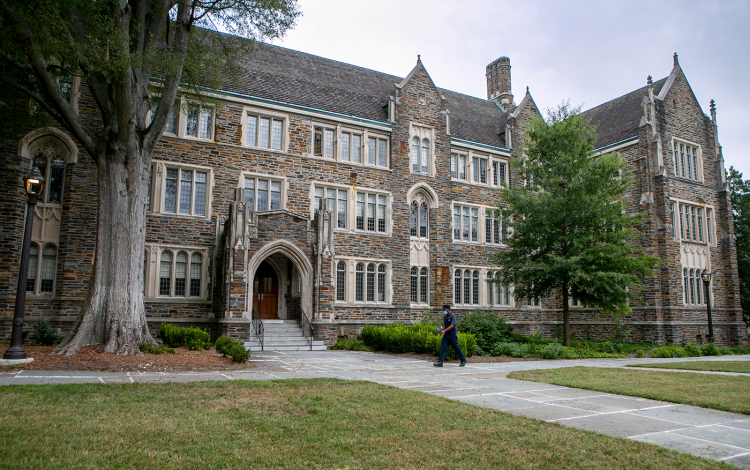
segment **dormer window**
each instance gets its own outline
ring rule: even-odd
[[[434,153],[433,134],[432,128],[410,125],[411,135],[411,165],[410,169],[412,173],[419,173],[429,175],[433,175],[433,157]]]

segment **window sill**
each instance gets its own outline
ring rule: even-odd
[[[393,170],[388,167],[385,167],[376,165],[372,165],[365,163],[359,163],[348,161],[328,158],[306,154],[308,155],[304,155],[309,159],[320,161],[340,164],[351,167],[356,168],[369,169],[390,172]]]
[[[334,306],[341,307],[365,307],[380,308],[391,307],[391,303],[375,302],[356,302],[352,303],[342,302],[334,302]]]
[[[160,212],[156,212],[148,211],[147,215],[157,216],[158,217],[162,216],[179,218],[184,219],[205,219],[206,221],[210,221],[210,217],[203,215],[194,215],[180,214]]]
[[[455,239],[451,241],[453,242],[451,243],[459,245],[479,246],[483,246],[485,245],[477,241],[469,241],[455,240]]]
[[[178,298],[180,297],[158,297],[156,298],[144,298],[144,303],[161,303],[184,304],[204,304],[209,305],[213,302],[208,300],[202,297]]]
[[[482,183],[465,180],[460,179],[451,177],[451,182],[453,183],[464,184],[472,186],[487,188],[492,189],[499,189],[508,186],[504,184],[500,185],[494,185],[487,183]]]
[[[389,237],[391,236],[391,234],[386,232],[387,233],[381,232],[372,232],[368,231],[358,230],[355,229],[347,232],[357,235],[368,235],[372,236]]]

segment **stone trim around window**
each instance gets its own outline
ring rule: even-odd
[[[451,202],[451,221],[452,242],[463,244],[485,244],[495,246],[504,246],[504,241],[508,235],[508,230],[503,225],[499,219],[492,216],[493,207],[484,205],[460,202]]]
[[[477,152],[471,149],[467,150],[453,148],[451,152],[450,162],[451,180],[453,182],[486,187],[502,187],[509,185],[509,162],[507,158],[500,157],[490,154]]]
[[[383,236],[392,236],[392,207],[393,197],[391,193],[367,188],[320,182],[311,182],[309,189],[310,209],[310,216],[313,217],[318,208],[319,201],[323,198],[328,200],[333,192],[336,198],[334,205],[329,200],[327,207],[332,213],[336,222],[334,230],[344,232],[352,232]],[[340,199],[341,191],[345,191],[346,199]],[[343,220],[345,227],[341,226]],[[346,201],[345,206],[341,205]]]
[[[488,267],[457,265],[452,268],[451,282],[453,306],[458,309],[491,308],[503,308],[514,307],[513,286],[503,286],[497,283],[488,282],[495,278],[498,267]]]
[[[392,302],[393,291],[392,284],[392,261],[385,259],[374,259],[353,257],[337,256],[332,260],[332,283],[334,291],[335,306],[390,306]]]
[[[409,122],[409,139],[408,143],[409,149],[409,171],[413,174],[420,174],[431,177],[435,177],[435,134],[434,127],[421,125]]]
[[[189,246],[166,245],[146,243],[144,275],[144,295],[147,300],[206,300],[208,296],[209,260],[209,250],[203,247]]]
[[[245,202],[248,208],[248,221],[252,221],[254,212],[261,212],[286,209],[288,182],[286,177],[259,173],[242,172],[240,176],[239,181],[239,187],[245,189]]]
[[[675,239],[684,242],[716,246],[717,242],[717,230],[715,218],[715,210],[714,206],[708,205],[700,205],[696,203],[677,199],[670,199],[668,202],[670,221],[673,225],[673,235]]]
[[[174,104],[170,115],[167,120],[163,134],[189,140],[210,141],[214,141],[216,119],[215,118],[216,110],[215,106],[200,102],[184,96],[178,96]],[[146,118],[147,122],[151,124],[153,113],[149,111]]]
[[[672,137],[672,149],[673,176],[697,182],[704,182],[703,162],[701,146],[695,143],[680,138]]]
[[[147,209],[154,214],[185,217],[194,217],[209,218],[211,214],[212,195],[214,186],[213,168],[172,162],[153,160],[151,175],[148,192]]]
[[[310,151],[307,156],[312,158],[338,162],[342,164],[384,170],[390,170],[390,137],[386,134],[375,132],[366,128],[357,128],[343,125],[339,123],[327,123],[315,121],[310,125],[311,139]]]
[[[288,152],[288,136],[289,116],[283,113],[275,112],[260,108],[250,107],[245,107],[242,116],[242,127],[241,146],[246,147],[273,150],[283,152]]]
[[[39,241],[32,241],[30,247],[26,288],[27,295],[32,295],[53,296],[56,284],[58,246],[54,243]]]

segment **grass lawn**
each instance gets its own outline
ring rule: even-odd
[[[697,361],[695,362],[674,362],[658,364],[638,365],[630,365],[627,367],[646,368],[678,369],[685,370],[712,371],[742,373],[750,373],[750,361]]]
[[[713,375],[628,369],[604,368],[572,367],[509,373],[508,378],[534,381],[624,395],[634,396],[745,414],[750,414],[750,377]]]
[[[0,388],[0,435],[0,468],[178,468],[182,469],[233,468],[504,468],[675,469],[728,468],[724,464],[670,451],[653,445],[592,433],[469,405],[426,394],[366,382],[314,379],[302,380],[176,384],[87,384],[44,386],[9,386]]]

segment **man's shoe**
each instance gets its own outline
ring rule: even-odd
[[[442,362],[439,362],[432,364],[436,367],[443,367],[443,363]]]
[[[465,361],[460,363],[460,367],[462,367],[466,365],[466,362]]]

